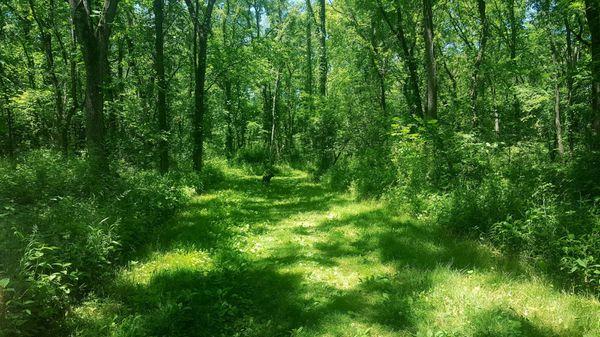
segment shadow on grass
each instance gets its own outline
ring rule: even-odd
[[[477,327],[472,335],[475,337],[511,337],[516,336],[539,337],[554,337],[559,336],[550,330],[536,325],[528,319],[520,315],[513,311],[502,308],[495,308],[495,309],[484,311],[479,313],[472,318],[473,323]]]
[[[376,252],[381,262],[395,264],[398,270],[407,267],[428,271],[440,266],[446,266],[456,270],[501,270],[506,272],[519,274],[523,272],[517,262],[511,259],[493,254],[487,249],[472,241],[467,241],[455,238],[437,226],[421,223],[411,218],[399,218],[386,209],[379,208],[374,210],[349,216],[333,221],[329,220],[322,223],[319,230],[323,233],[328,233],[326,239],[314,246],[323,254],[331,258],[337,258],[347,256],[359,256],[369,252]],[[349,240],[334,229],[355,227],[359,229],[359,235],[357,239]]]
[[[304,309],[305,304],[299,297],[302,277],[296,274],[283,274],[271,268],[263,268],[255,269],[251,266],[242,266],[238,265],[205,273],[187,270],[180,270],[164,272],[154,276],[148,285],[123,285],[118,291],[121,301],[127,304],[128,309],[135,313],[137,320],[130,325],[133,329],[124,328],[128,336],[231,336],[237,335],[266,336],[287,335],[292,329],[317,319]],[[126,323],[120,327],[127,327]]]
[[[382,326],[388,331],[416,334],[420,325],[432,309],[420,299],[445,279],[436,271],[439,266],[461,272],[497,270],[509,275],[523,274],[515,262],[495,255],[474,242],[455,239],[440,229],[408,218],[403,218],[384,208],[371,208],[336,219],[327,219],[311,227],[290,227],[288,235],[297,237],[308,236],[318,239],[308,250],[299,244],[289,242],[271,251],[271,255],[261,259],[251,259],[237,248],[236,243],[245,235],[256,235],[271,230],[280,222],[305,212],[325,212],[336,206],[343,206],[351,202],[304,179],[286,177],[274,180],[271,186],[264,187],[258,178],[232,177],[218,189],[194,201],[187,212],[168,225],[161,238],[159,250],[168,251],[181,246],[211,252],[214,267],[202,271],[184,266],[160,271],[152,275],[146,283],[117,282],[113,296],[126,309],[116,325],[123,336],[291,336],[296,330],[320,336],[322,329],[330,329],[321,334],[334,336],[346,335],[348,326],[338,322],[335,328],[326,325],[341,315],[369,326]],[[472,336],[553,336],[550,332],[507,310],[499,309],[490,311],[477,311],[472,319],[473,325]],[[311,278],[313,272],[332,273],[333,269],[346,267],[369,276],[359,279],[357,284],[345,288]],[[370,272],[374,264],[390,267],[380,272]],[[285,268],[307,263],[304,272]]]

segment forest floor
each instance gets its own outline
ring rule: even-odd
[[[312,182],[301,172],[274,178],[270,186],[263,186],[259,178],[238,172],[229,174],[220,186],[194,198],[185,211],[166,225],[146,256],[123,267],[107,289],[71,312],[72,329],[80,336],[418,336],[429,337],[454,336],[600,336],[600,302],[592,297],[568,294],[533,272],[480,243],[452,237],[426,220],[403,215],[381,202],[355,200],[347,195],[330,191]]]

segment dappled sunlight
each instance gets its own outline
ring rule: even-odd
[[[183,269],[197,271],[202,271],[207,272],[214,267],[213,261],[208,253],[196,250],[188,251],[177,250],[164,253],[155,253],[145,262],[131,261],[126,271],[121,274],[122,281],[126,281],[138,284],[147,285],[155,275],[166,272],[172,272]]]
[[[600,334],[600,305],[596,299],[561,293],[539,275],[528,272],[517,263],[480,243],[458,239],[425,221],[392,211],[383,202],[355,202],[347,195],[333,193],[299,175],[275,179],[269,187],[261,185],[259,177],[239,176],[229,174],[226,184],[193,199],[188,208],[169,224],[161,234],[154,252],[136,262],[131,262],[118,276],[107,298],[88,301],[74,312],[80,326],[106,331],[106,335],[143,336],[451,336],[527,336],[590,337]]]

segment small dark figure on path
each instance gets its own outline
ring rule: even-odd
[[[262,181],[265,186],[268,186],[270,184],[271,180],[274,176],[274,173],[271,171],[267,171],[263,176]]]

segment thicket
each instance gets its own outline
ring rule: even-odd
[[[486,241],[500,248],[503,253],[525,260],[551,275],[564,286],[597,293],[600,289],[600,176],[599,171],[600,159],[596,152],[580,151],[567,162],[550,160],[546,144],[535,142],[522,142],[512,145],[496,142],[488,143],[471,134],[456,134],[440,148],[436,145],[432,134],[398,133],[398,141],[392,149],[394,180],[381,195],[394,205],[414,214],[423,216],[456,234]],[[373,174],[362,175],[359,170],[354,176],[357,185],[373,180]]]
[[[0,243],[0,288],[0,335],[15,336],[66,335],[65,323],[70,307],[91,292],[100,291],[122,262],[138,254],[147,243],[153,241],[154,230],[179,209],[186,200],[186,196],[178,180],[152,172],[125,167],[101,178],[90,177],[86,160],[74,158],[67,159],[52,151],[38,150],[22,155],[16,162],[2,161],[0,165]]]

